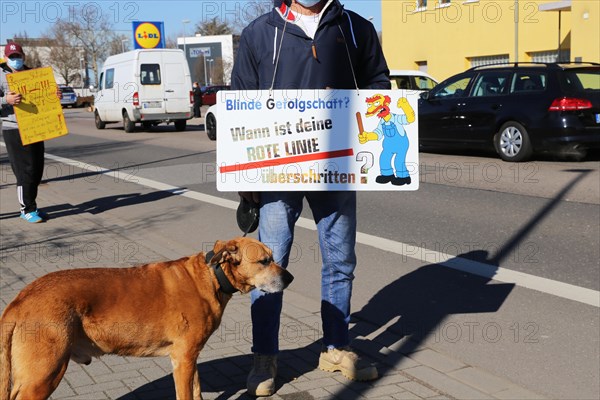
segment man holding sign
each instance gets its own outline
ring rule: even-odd
[[[271,12],[260,17],[244,29],[232,75],[232,90],[315,89],[390,89],[388,68],[380,46],[376,32],[372,24],[355,13],[344,9],[338,0],[275,0],[275,7]],[[356,193],[352,191],[324,191],[265,192],[244,192],[239,195],[260,205],[259,238],[273,250],[274,261],[287,268],[293,240],[294,226],[302,211],[303,199],[307,199],[317,226],[322,257],[321,314],[323,325],[323,346],[319,360],[319,368],[328,371],[338,371],[351,380],[372,380],[379,376],[374,366],[363,361],[349,346],[350,301],[356,263],[355,247],[356,229]],[[251,296],[252,306],[254,366],[247,380],[248,392],[256,396],[271,396],[275,389],[274,381],[277,372],[278,336],[283,295],[254,291]]]
[[[15,108],[23,103],[23,95],[18,91],[9,89],[7,76],[12,73],[23,71],[31,69],[24,64],[25,55],[20,44],[12,42],[5,46],[5,56],[8,62],[0,64],[0,83],[2,128],[3,137],[12,169],[17,181],[17,192],[21,213],[21,218],[30,223],[36,223],[43,222],[46,218],[45,214],[38,210],[36,201],[39,185],[42,178],[44,166],[44,142],[40,141],[24,145],[19,130],[19,125],[15,116]],[[62,97],[58,88],[56,92],[58,98]]]

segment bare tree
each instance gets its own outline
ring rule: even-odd
[[[109,55],[121,52],[121,43],[119,37],[113,33],[112,24],[110,23],[108,14],[99,15],[98,10],[92,7],[87,7],[77,12],[73,12],[68,20],[61,20],[56,23],[55,29],[62,30],[69,42],[72,48],[79,49],[81,53],[72,55],[78,60],[81,56],[85,60],[86,68],[91,68],[94,72],[95,86],[97,86],[98,76],[99,62],[105,59]]]
[[[83,87],[85,78],[83,58],[81,49],[72,47],[72,42],[65,32],[58,28],[60,26],[53,26],[47,35],[42,38],[45,42],[45,47],[49,49],[48,62],[53,68],[63,79],[66,85],[72,86],[74,82],[78,81],[77,83]]]

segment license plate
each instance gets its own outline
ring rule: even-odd
[[[596,114],[595,113],[595,117],[596,123],[600,124],[600,113]]]
[[[158,101],[155,101],[151,102],[144,102],[143,104],[143,108],[161,108],[162,106],[162,102]]]

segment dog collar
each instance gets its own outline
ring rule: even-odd
[[[220,263],[211,264],[211,260],[214,255],[214,251],[210,250],[206,255],[205,260],[208,265],[212,268],[215,274],[220,287],[219,290],[226,294],[230,294],[231,295],[238,291],[231,283],[224,273],[223,269],[221,267]]]

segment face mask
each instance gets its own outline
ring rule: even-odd
[[[296,0],[297,3],[304,7],[309,8],[314,6],[320,2],[322,0]]]
[[[22,69],[24,64],[24,60],[22,58],[18,58],[12,59],[9,58],[7,61],[8,65],[14,70],[18,70]]]

